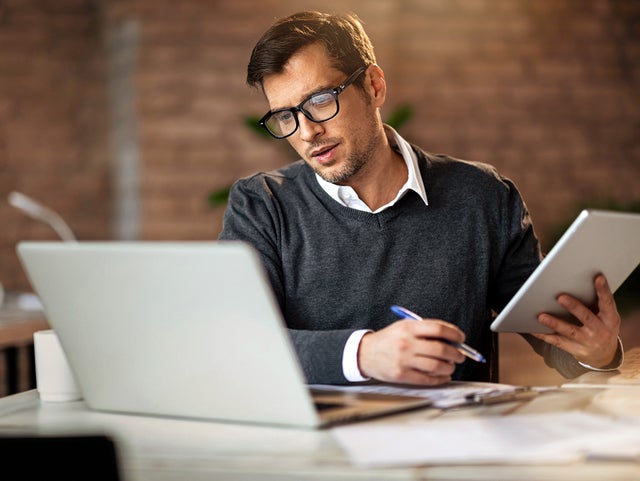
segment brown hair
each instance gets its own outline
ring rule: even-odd
[[[247,83],[253,87],[261,87],[265,75],[283,72],[284,64],[301,48],[315,42],[322,42],[335,68],[348,75],[361,67],[376,63],[373,46],[358,17],[354,14],[343,14],[335,15],[312,11],[304,11],[286,17],[278,21],[268,29],[254,47],[247,69]],[[354,84],[362,86],[362,76]]]

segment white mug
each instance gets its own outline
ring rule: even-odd
[[[51,329],[34,332],[35,367],[36,373],[36,388],[42,401],[51,402],[71,401],[83,399],[56,333]]]

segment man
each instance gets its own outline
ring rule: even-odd
[[[452,380],[496,380],[496,337],[489,328],[493,313],[501,310],[540,262],[540,250],[527,209],[514,184],[486,165],[430,154],[410,144],[382,122],[380,112],[386,98],[384,71],[376,63],[373,47],[356,16],[301,12],[276,22],[256,44],[249,63],[247,81],[264,92],[271,109],[260,122],[274,137],[286,139],[302,159],[274,172],[257,174],[239,181],[232,187],[220,238],[250,242],[260,254],[309,383],[343,383],[373,380],[434,386]],[[569,378],[591,369],[615,369],[623,359],[618,337],[620,318],[605,278],[600,275],[595,281],[599,303],[594,312],[566,294],[558,302],[584,324],[580,327],[543,313],[539,321],[555,332],[526,337],[547,363]],[[467,359],[451,344],[465,341],[490,359],[486,364]],[[400,320],[389,310],[396,303],[423,315],[428,321]]]

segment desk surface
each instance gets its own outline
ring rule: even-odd
[[[117,445],[124,481],[204,480],[208,479],[243,480],[255,479],[266,480],[354,480],[497,480],[501,479],[558,480],[574,479],[600,481],[640,479],[640,462],[594,461],[554,465],[526,465],[413,466],[369,469],[355,466],[333,437],[331,430],[309,430],[161,418],[96,412],[87,409],[83,402],[56,403],[41,403],[35,390],[0,398],[0,435],[67,434],[88,434],[105,433],[112,436]],[[584,387],[560,389],[525,402],[442,411],[427,409],[371,421],[366,424],[376,424],[423,421],[432,417],[447,417],[521,414],[525,413],[566,412],[570,410],[640,417],[640,385],[617,387]]]

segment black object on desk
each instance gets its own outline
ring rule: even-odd
[[[26,436],[21,435],[0,437],[0,453],[2,453],[2,462],[0,466],[0,479],[23,481],[39,479],[49,479],[71,481],[76,480],[107,481],[121,481],[121,477],[119,469],[116,446],[113,440],[107,436],[100,435],[62,436]]]

